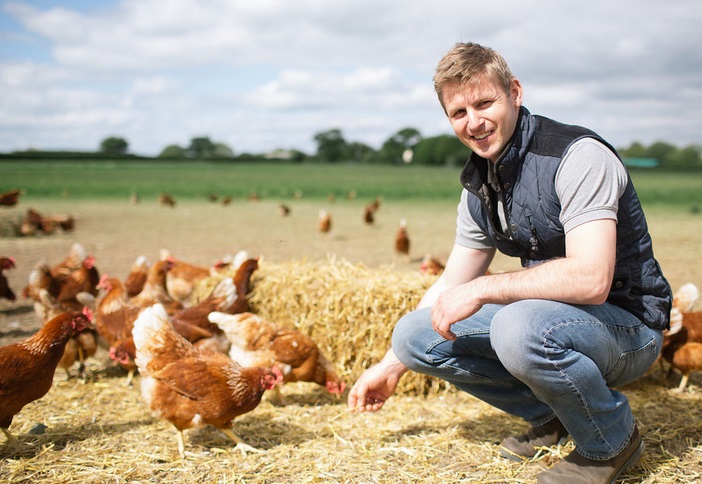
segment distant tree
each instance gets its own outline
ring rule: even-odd
[[[234,158],[234,151],[227,145],[223,143],[215,143],[213,153],[212,151],[212,156],[218,158]]]
[[[128,148],[128,142],[124,138],[112,136],[104,139],[100,144],[100,152],[107,154],[116,155],[123,155],[127,154]]]
[[[346,150],[348,154],[348,158],[351,160],[361,162],[366,162],[373,161],[376,157],[376,151],[370,146],[366,144],[359,142],[351,142],[347,144]]]
[[[677,149],[674,145],[668,143],[662,142],[657,142],[645,149],[645,157],[654,158],[660,161],[665,164],[666,159],[670,154],[674,153]]]
[[[185,149],[177,145],[173,144],[174,145],[169,145],[164,148],[158,156],[159,158],[163,158],[180,159],[185,158]]]
[[[408,127],[400,130],[394,134],[384,142],[380,149],[378,158],[383,162],[392,163],[396,163],[403,160],[403,154],[408,150],[413,150],[416,145],[421,141],[422,137],[419,131],[414,128]]]
[[[446,165],[451,166],[463,165],[471,154],[471,150],[460,142],[455,135],[440,135],[434,137],[424,138],[414,147],[413,163],[425,165],[444,166]]]
[[[186,156],[190,158],[197,158],[199,159],[208,157],[213,151],[214,153],[215,145],[209,137],[196,137],[192,138],[189,146],[186,150]]]
[[[699,147],[693,146],[689,146],[685,148],[677,150],[667,155],[664,162],[664,167],[671,170],[690,171],[699,171],[702,167],[702,159]]]
[[[315,134],[314,139],[317,144],[317,157],[321,160],[332,162],[342,161],[347,155],[347,143],[342,134],[341,129],[333,129]]]
[[[225,144],[220,142],[216,143],[212,141],[209,137],[192,137],[189,147],[185,149],[185,156],[189,158],[199,159],[218,158],[233,158],[234,154],[233,150]]]
[[[639,142],[633,142],[630,147],[621,149],[618,150],[621,156],[629,158],[642,158],[646,157],[646,149],[644,145]]]

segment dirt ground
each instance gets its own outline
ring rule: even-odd
[[[373,226],[363,223],[363,201],[312,202],[286,201],[292,210],[288,216],[282,217],[278,211],[279,202],[273,200],[254,202],[241,201],[225,206],[204,201],[181,201],[171,208],[147,201],[134,206],[128,202],[60,201],[23,202],[12,208],[0,207],[0,228],[5,236],[0,237],[0,255],[13,256],[17,269],[6,272],[10,285],[18,294],[27,283],[28,276],[35,264],[42,259],[54,264],[63,259],[74,242],[80,242],[96,259],[96,266],[100,273],[124,277],[137,257],[144,254],[151,263],[158,259],[162,249],[168,249],[175,258],[207,266],[242,249],[271,262],[308,259],[317,260],[332,254],[353,262],[361,262],[371,267],[393,264],[400,270],[418,270],[421,255],[430,251],[445,261],[452,240],[455,207],[448,205],[415,206],[410,210],[399,204],[382,203]],[[73,214],[76,218],[76,228],[72,232],[30,237],[7,237],[12,227],[30,207],[44,214]],[[21,298],[16,303],[0,300],[0,343],[3,343],[4,324],[20,321],[23,325],[30,324],[29,303]],[[411,243],[411,260],[395,257],[393,246],[394,235],[401,218],[407,218]],[[326,235],[317,231],[318,211],[323,208],[332,214],[332,231]]]
[[[332,255],[372,267],[390,265],[399,270],[418,270],[421,258],[430,253],[445,262],[453,241],[455,226],[455,202],[412,203],[402,202],[382,202],[373,225],[363,222],[364,200],[311,201],[289,200],[285,202],[292,210],[285,218],[278,213],[279,200],[235,201],[228,206],[197,200],[185,200],[170,208],[149,200],[133,206],[129,201],[24,200],[14,207],[0,207],[0,255],[11,256],[16,260],[16,269],[5,273],[11,287],[19,294],[35,264],[42,259],[54,264],[65,258],[72,243],[78,241],[94,256],[100,273],[125,277],[137,256],[144,255],[152,262],[158,259],[163,248],[169,250],[174,257],[206,266],[241,250],[273,262],[292,260],[318,260]],[[702,214],[651,210],[648,215],[656,255],[673,289],[687,282],[702,283],[698,262],[702,256]],[[12,228],[30,207],[44,214],[71,214],[77,219],[76,228],[71,232],[25,237],[12,236]],[[29,302],[20,297],[14,304],[0,299],[0,344],[5,344],[38,327]],[[406,219],[411,242],[410,259],[397,257],[394,252],[394,237],[401,218]],[[322,234],[316,229],[319,209],[326,209],[333,217],[331,234]],[[498,255],[491,268],[498,271],[518,269],[518,261]]]
[[[185,464],[174,460],[174,440],[170,426],[144,412],[137,390],[117,390],[108,374],[86,384],[57,374],[52,392],[20,413],[13,424],[20,436],[42,419],[54,427],[54,434],[23,437],[31,448],[18,455],[0,456],[0,475],[12,482],[521,482],[530,482],[548,461],[529,466],[498,459],[495,450],[499,440],[521,423],[465,395],[448,395],[437,400],[399,396],[381,414],[346,416],[343,404],[304,390],[300,397],[292,392],[293,405],[281,410],[266,402],[240,424],[249,441],[268,450],[265,457],[240,457],[225,437],[213,432],[194,432],[185,440],[192,451]],[[391,265],[398,270],[417,271],[422,255],[430,252],[445,261],[453,240],[456,205],[452,203],[410,204],[383,202],[372,227],[362,223],[363,201],[310,202],[288,201],[293,211],[286,218],[278,215],[278,201],[236,202],[227,207],[203,201],[184,201],[171,208],[151,203],[61,201],[24,203],[12,208],[0,207],[0,231],[18,219],[30,205],[42,213],[73,213],[78,220],[74,232],[32,237],[0,236],[0,254],[15,257],[17,268],[6,273],[11,286],[19,295],[34,264],[43,259],[53,264],[63,259],[76,240],[95,256],[99,272],[124,277],[139,254],[156,261],[161,249],[168,249],[175,257],[206,266],[240,249],[274,262],[296,259],[318,260],[333,255],[373,267]],[[640,416],[649,452],[626,482],[692,482],[702,476],[699,415],[700,377],[694,376],[689,391],[681,397],[671,392],[675,382],[662,387],[657,379],[647,378],[628,389],[636,414]],[[649,222],[657,257],[674,289],[689,281],[702,285],[698,262],[702,253],[701,214],[650,211]],[[21,298],[15,303],[0,300],[0,346],[28,337],[40,326],[29,303]],[[412,243],[410,260],[396,257],[393,250],[394,235],[401,218],[406,218]],[[320,234],[316,227],[318,209],[325,208],[334,216],[332,234]],[[516,262],[499,256],[493,264],[494,271],[516,269]],[[74,399],[52,401],[51,396],[61,393]]]

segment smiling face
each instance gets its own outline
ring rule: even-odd
[[[511,81],[509,91],[506,91],[500,82],[488,76],[482,76],[466,83],[451,81],[442,86],[442,103],[455,133],[460,141],[481,157],[495,162],[505,147],[515,130],[522,101],[522,86],[516,78]]]

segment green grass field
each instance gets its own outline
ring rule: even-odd
[[[291,199],[297,192],[307,199],[320,199],[333,195],[343,198],[353,191],[360,199],[370,199],[378,195],[388,200],[442,200],[455,199],[460,188],[458,177],[460,168],[439,168],[415,166],[378,166],[347,164],[227,163],[190,162],[186,163],[169,163],[145,161],[92,161],[12,161],[0,162],[0,191],[21,187],[29,198],[49,199],[68,194],[75,199],[124,199],[134,192],[145,198],[157,197],[162,191],[183,199],[202,198],[212,193],[241,199],[254,191],[263,198]],[[696,210],[702,206],[702,173],[669,173],[637,170],[631,174],[644,205],[667,205]]]

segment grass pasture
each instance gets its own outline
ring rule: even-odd
[[[390,200],[455,200],[460,186],[458,179],[459,168],[437,168],[417,166],[376,166],[352,164],[298,164],[275,162],[241,163],[206,162],[172,163],[149,161],[76,160],[68,161],[17,160],[13,161],[0,161],[0,190],[23,187],[29,197],[47,199],[69,196],[73,199],[125,199],[135,192],[145,199],[154,199],[162,192],[169,192],[177,198],[192,199],[203,198],[213,193],[242,200],[253,192],[265,199],[289,199],[298,195],[307,199],[327,198],[330,194],[341,199],[353,192],[359,199],[368,200],[378,196]],[[634,169],[632,176],[642,201],[647,206],[658,205],[702,209],[702,173],[676,173]]]
[[[459,188],[458,170],[454,168],[441,168],[386,166],[375,167],[352,164],[296,164],[276,162],[238,163],[193,162],[189,163],[169,163],[146,161],[40,161],[0,162],[3,187],[23,187],[31,196],[39,198],[54,198],[66,193],[77,199],[117,199],[129,197],[135,191],[144,199],[154,199],[162,192],[169,192],[177,199],[190,199],[203,198],[212,193],[242,199],[255,192],[262,198],[285,199],[300,197],[314,199],[326,198],[330,195],[342,198],[353,192],[358,198],[371,199],[377,195],[392,199],[441,199],[454,198]]]
[[[350,383],[385,350],[387,343],[376,334],[356,340],[364,355],[354,360],[342,316],[360,328],[366,321],[391,326],[401,304],[415,299],[425,281],[417,272],[420,257],[429,251],[444,260],[452,243],[458,187],[456,170],[356,166],[278,165],[211,167],[147,165],[111,168],[78,163],[70,170],[10,163],[0,163],[0,192],[15,185],[28,191],[15,208],[0,207],[0,222],[13,223],[31,206],[43,213],[72,213],[78,218],[75,232],[33,237],[0,236],[0,255],[13,255],[18,268],[6,274],[16,292],[25,285],[29,271],[38,260],[60,261],[73,241],[80,241],[95,257],[98,270],[124,278],[134,258],[143,254],[153,261],[161,248],[168,248],[176,257],[205,265],[241,248],[264,258],[254,300],[262,312],[283,318],[287,309],[289,324],[314,324],[327,353]],[[280,408],[265,400],[257,409],[235,420],[234,429],[249,443],[266,452],[242,456],[225,436],[212,428],[185,432],[187,459],[179,460],[173,426],[151,415],[140,398],[138,377],[133,387],[123,386],[124,374],[112,367],[104,349],[88,362],[89,378],[84,382],[57,371],[51,391],[19,412],[10,429],[23,445],[20,449],[9,449],[0,436],[0,482],[17,483],[436,483],[530,483],[536,475],[572,449],[571,443],[544,453],[533,463],[513,463],[496,456],[500,439],[525,428],[524,423],[467,396],[437,385],[426,398],[410,389],[392,398],[381,412],[374,414],[347,413],[344,400],[337,400],[314,386],[299,384],[283,388],[289,404]],[[687,392],[676,394],[677,375],[665,383],[657,367],[650,375],[622,389],[629,397],[648,449],[641,462],[624,476],[624,483],[684,483],[702,481],[702,377],[694,374]],[[702,180],[699,176],[634,173],[634,180],[642,193],[657,256],[673,288],[690,281],[702,286],[698,262],[702,255],[701,205]],[[29,302],[0,302],[0,346],[28,337],[39,327]],[[407,218],[412,247],[410,260],[395,258],[391,243],[400,218]],[[379,195],[383,200],[374,226],[362,224],[362,206]],[[325,207],[334,217],[333,232],[327,236],[316,232],[317,211]],[[162,191],[172,192],[178,201],[175,208],[158,206],[156,196]],[[235,197],[229,207],[204,200],[211,191]],[[493,265],[496,270],[516,269],[514,261],[498,257]],[[378,298],[379,286],[398,300],[389,308]],[[128,202],[136,179],[142,200],[137,206]],[[289,217],[279,217],[276,208],[281,200],[293,208]],[[319,264],[331,266],[324,277],[315,277],[311,270]],[[257,202],[245,200],[252,187],[263,197]],[[38,423],[48,427],[43,434],[32,434]],[[351,189],[358,192],[355,200],[344,198]],[[298,188],[304,193],[299,200],[292,195]],[[358,268],[344,272],[346,261]]]

